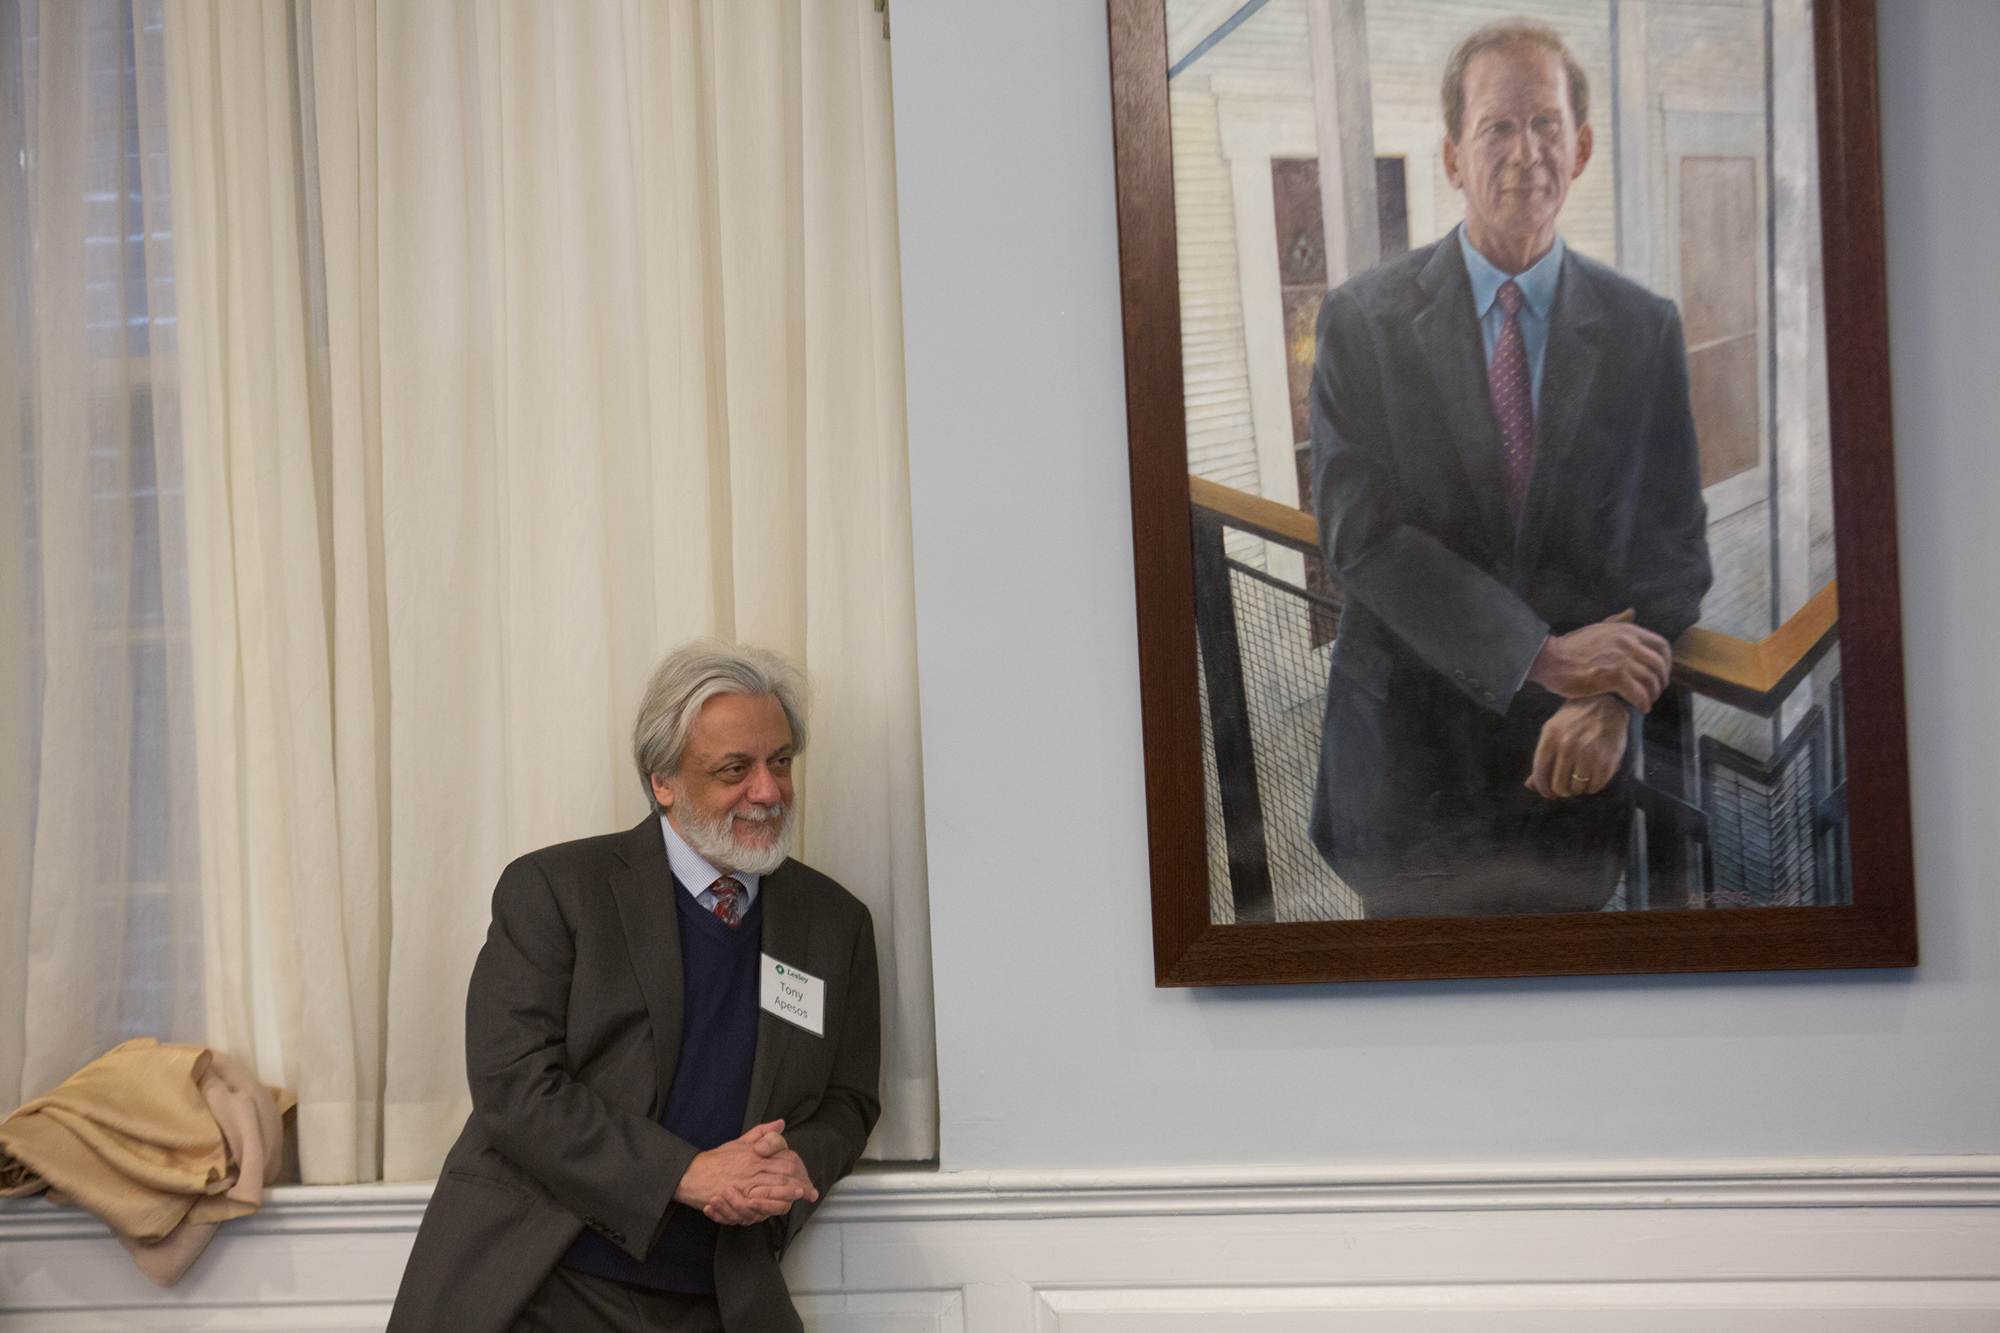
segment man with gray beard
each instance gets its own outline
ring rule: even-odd
[[[875,943],[869,910],[835,882],[788,857],[795,818],[792,765],[805,740],[803,685],[796,671],[772,653],[700,641],[670,652],[653,674],[634,727],[634,758],[655,809],[636,829],[535,851],[505,869],[494,897],[492,926],[469,985],[466,1037],[473,1115],[449,1156],[414,1246],[389,1324],[389,1333],[801,1329],[777,1263],[823,1193],[857,1161],[877,1116],[880,1021]]]

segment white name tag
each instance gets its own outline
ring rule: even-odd
[[[824,981],[766,955],[760,954],[761,989],[760,1004],[761,1008],[817,1036],[824,1036]]]

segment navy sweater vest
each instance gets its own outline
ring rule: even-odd
[[[761,946],[762,893],[734,930],[706,910],[675,880],[684,988],[682,1037],[678,1065],[659,1123],[699,1150],[712,1150],[742,1134],[756,1045],[759,1008],[758,963]],[[719,1226],[696,1209],[676,1204],[669,1207],[666,1224],[642,1263],[593,1230],[583,1230],[562,1261],[564,1266],[585,1273],[662,1290],[712,1294],[714,1253]]]

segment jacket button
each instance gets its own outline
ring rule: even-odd
[[[1494,703],[1494,694],[1490,691],[1486,691],[1483,696],[1487,703]]]
[[[621,1246],[628,1244],[625,1236],[616,1231],[609,1232],[609,1238]]]
[[[1466,680],[1465,674],[1462,670],[1454,669],[1453,676],[1458,680],[1462,682]]]

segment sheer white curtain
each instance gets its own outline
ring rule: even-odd
[[[174,316],[158,0],[0,0],[0,1112],[43,1092],[112,1045],[136,1035],[199,1041],[203,1033],[185,572],[174,373]]]
[[[209,987],[216,1037],[300,1094],[301,1170],[315,1181],[433,1176],[467,1109],[461,1039],[464,987],[499,868],[534,846],[634,824],[647,808],[626,754],[630,717],[651,662],[686,635],[714,633],[786,651],[812,675],[817,727],[802,778],[803,856],[843,881],[874,908],[885,970],[885,1113],[874,1155],[910,1159],[935,1153],[935,1101],[886,43],[869,0],[373,4],[360,0],[188,0],[168,12],[168,82],[176,168]]]

